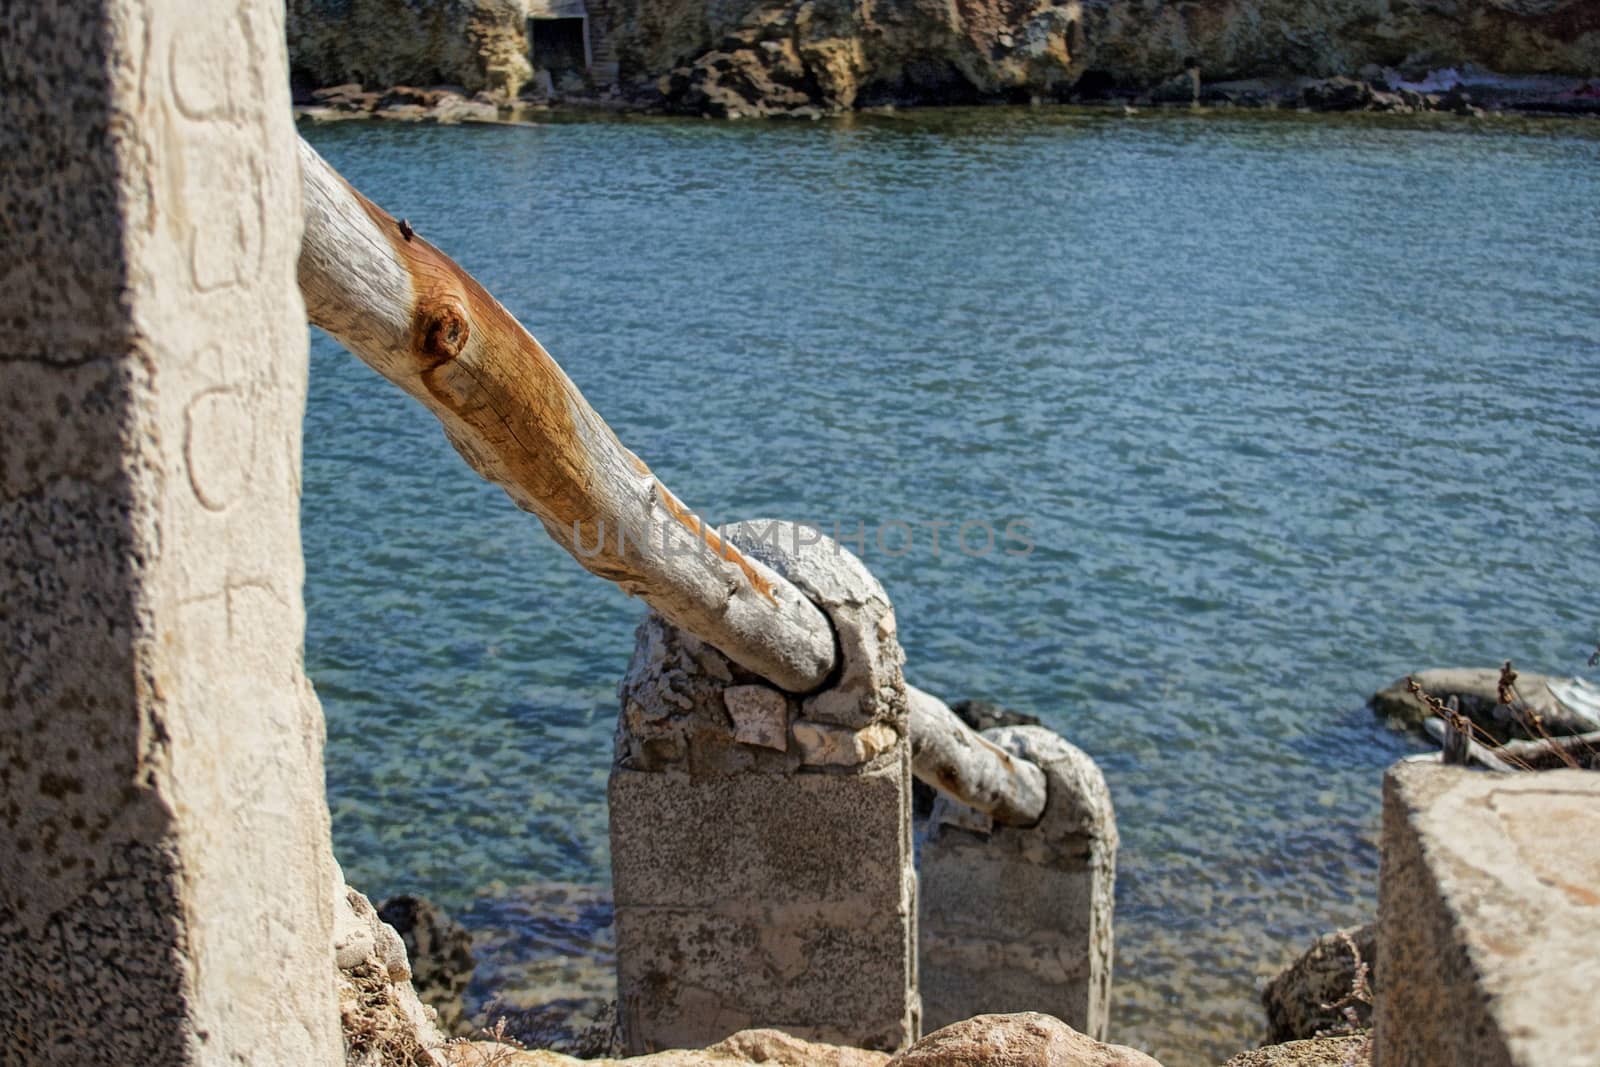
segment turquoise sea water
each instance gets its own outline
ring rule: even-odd
[[[1111,785],[1121,827],[1113,1036],[1180,1066],[1218,1062],[1260,1036],[1256,985],[1316,933],[1375,913],[1380,774],[1416,744],[1372,720],[1363,699],[1408,669],[1514,661],[1529,669],[1576,673],[1600,634],[1600,132],[1593,124],[1100,114],[991,108],[787,125],[652,121],[555,123],[534,128],[306,127],[306,136],[359,187],[460,260],[537,334],[617,431],[689,504],[714,521],[770,515],[869,530],[866,559],[894,597],[913,681],[950,699],[977,695],[1034,713],[1099,760]],[[375,897],[412,889],[436,898],[480,933],[486,980],[527,981],[526,961],[604,943],[604,894],[559,916],[539,905],[554,884],[603,887],[607,877],[605,788],[615,696],[641,607],[584,571],[455,455],[430,416],[320,334],[314,338],[304,460],[309,668],[327,709],[334,836],[348,879]],[[1029,556],[932,554],[925,525],[911,553],[880,552],[869,534],[885,523],[1025,521],[1036,547]]]

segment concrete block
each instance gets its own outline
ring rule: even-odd
[[[333,988],[331,854],[323,781],[321,712],[301,668],[303,617],[298,517],[300,428],[307,374],[306,322],[295,279],[300,217],[298,165],[288,99],[281,4],[250,0],[225,5],[89,0],[75,4],[5,4],[0,103],[0,315],[6,386],[0,393],[0,901],[0,1060],[31,1064],[335,1064],[343,1060]]]
[[[932,826],[920,858],[920,978],[926,1028],[933,1029],[979,1014],[1036,1011],[1054,1015],[1084,1034],[1103,1041],[1108,1026],[1113,947],[1112,913],[1117,834],[1109,794],[1100,771],[1089,757],[1048,730],[1037,727],[1004,727],[983,734],[1002,748],[1039,764],[1048,781],[1048,804],[1038,825],[1024,828],[993,825],[986,833],[946,824]]]
[[[626,1040],[633,1053],[710,1044],[744,1028],[774,1027],[804,1039],[883,1050],[901,1049],[917,1037],[915,874],[912,865],[906,697],[888,597],[854,557],[829,543],[802,546],[794,556],[764,544],[761,557],[815,598],[840,631],[843,664],[832,687],[801,696],[772,689],[704,644],[651,615],[640,626],[633,660],[622,684],[615,764],[609,786],[619,1005]],[[729,540],[751,552],[749,532],[733,528]]]
[[[1594,951],[1594,931],[1600,919],[1600,774],[1571,770],[1506,775],[1419,763],[1401,763],[1385,779],[1377,970],[1384,976],[1375,1011],[1374,1062],[1379,1067],[1568,1067],[1600,1063],[1600,1015],[1594,1011],[1594,991],[1600,987],[1600,955]]]

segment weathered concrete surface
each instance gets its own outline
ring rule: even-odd
[[[630,1051],[702,1046],[745,1028],[771,1025],[808,1040],[892,1051],[910,1043],[918,1028],[906,696],[892,609],[880,586],[854,557],[830,542],[797,546],[790,527],[781,527],[776,544],[760,542],[762,527],[745,523],[726,534],[739,548],[777,569],[823,608],[838,633],[842,665],[831,686],[803,696],[773,690],[709,647],[651,616],[641,624],[633,662],[622,685],[616,756],[609,789],[620,1012]]]
[[[1580,770],[1498,775],[1434,765],[1401,763],[1385,779],[1378,958],[1383,987],[1375,1012],[1374,1063],[1382,1067],[1438,1067],[1464,1063],[1489,1067],[1553,1067],[1600,1062],[1600,1015],[1593,1010],[1594,990],[1600,987],[1600,955],[1594,951],[1594,931],[1600,919],[1600,775]]]
[[[307,367],[305,319],[295,282],[300,210],[280,5],[244,0],[224,8],[117,0],[60,5],[5,2],[0,10],[0,314],[5,385],[0,405],[0,1023],[6,1062],[46,1064],[341,1063],[333,980],[330,828],[323,789],[321,713],[300,666],[303,622],[298,516],[300,431]]]
[[[1352,1025],[1343,1008],[1346,1003],[1359,1028],[1370,1027],[1372,992],[1379,988],[1376,967],[1377,923],[1321,935],[1303,954],[1274,977],[1262,990],[1262,1002],[1268,1018],[1268,1042],[1287,1042],[1310,1039],[1322,1033],[1347,1031]],[[1359,966],[1366,965],[1365,990],[1357,990]]]
[[[982,1015],[950,1025],[927,1036],[892,1061],[890,1067],[1160,1067],[1156,1060],[1130,1047],[1101,1043],[1048,1015],[1034,1012],[1019,1013]]]
[[[1108,1025],[1113,956],[1113,895],[1118,837],[1109,792],[1097,766],[1087,755],[1043,727],[1002,727],[983,734],[1000,747],[1041,767],[1048,782],[1048,802],[1039,824],[1025,828],[996,826],[984,833],[946,825],[935,826],[922,851],[920,893],[920,974],[926,1026],[946,1025],[986,1011],[1046,1010],[1092,1038],[1104,1038]],[[937,821],[944,803],[937,803],[933,814]]]

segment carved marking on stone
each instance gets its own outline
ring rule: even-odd
[[[251,69],[251,48],[237,19],[230,22],[227,32],[219,33],[214,23],[197,19],[177,28],[171,37],[169,59],[172,97],[182,115],[197,122],[234,117],[234,87]]]
[[[248,486],[255,455],[253,417],[242,396],[234,390],[219,389],[203,392],[193,399],[186,410],[184,453],[190,484],[199,502],[210,511],[221,512],[239,499]]]
[[[729,686],[723,693],[724,703],[733,722],[735,739],[741,743],[770,748],[782,751],[787,751],[787,703],[785,697],[777,691],[762,685]]]
[[[184,154],[184,178],[185,200],[180,210],[188,219],[191,279],[200,293],[248,285],[258,276],[263,253],[263,236],[265,229],[263,183],[259,161],[234,140],[194,136],[187,139]]]

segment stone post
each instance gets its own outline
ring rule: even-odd
[[[300,429],[307,372],[306,324],[294,277],[300,227],[298,164],[288,97],[281,4],[260,0],[216,4],[130,0],[1,1],[0,36],[0,366],[0,805],[0,1060],[31,1065],[228,1064],[342,1064],[331,946],[333,869],[323,780],[321,712],[302,671],[302,571],[298,527]]]
[[[730,528],[726,538],[791,581],[824,610],[837,633],[842,667],[823,689],[802,697],[776,690],[703,643],[652,616],[643,621],[621,695],[615,762],[609,786],[613,889],[615,894],[619,1011],[631,1051],[704,1046],[746,1027],[775,1027],[808,1040],[894,1050],[918,1036],[914,870],[909,814],[910,773],[906,694],[892,608],[882,588],[855,557],[809,528],[757,521]]]
[[[1098,767],[1087,755],[1046,729],[1024,726],[992,729],[982,735],[1009,752],[1034,762],[1046,773],[1048,802],[1038,825],[1025,828],[1002,826],[940,796],[921,855],[921,976],[926,1028],[930,1030],[979,1014],[1037,1011],[1053,1015],[1096,1040],[1104,1040],[1108,1026],[1113,946],[1112,913],[1117,834],[1109,793]]]
[[[1385,778],[1372,1064],[1376,1067],[1440,1067],[1467,1063],[1487,1067],[1553,1067],[1600,1062],[1600,1019],[1593,1007],[1600,971],[1594,940],[1600,898],[1600,774],[1572,769],[1499,775],[1430,763],[1401,762]]]

